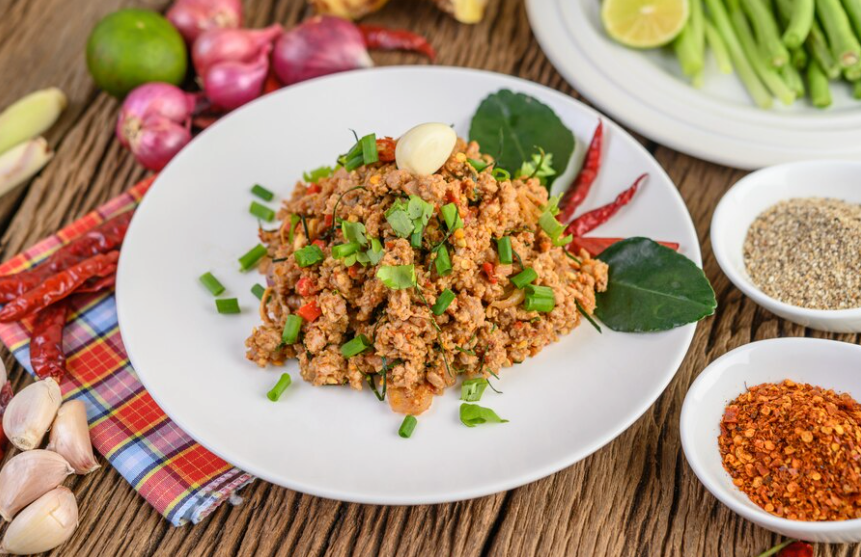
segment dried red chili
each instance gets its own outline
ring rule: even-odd
[[[491,284],[497,284],[498,280],[496,274],[496,270],[494,264],[490,262],[486,262],[482,264],[482,269]]]
[[[573,234],[574,237],[580,237],[604,223],[617,213],[619,209],[629,203],[642,183],[649,175],[644,173],[638,177],[630,187],[618,195],[614,201],[608,204],[588,212],[578,217],[567,226],[564,235]]]
[[[603,141],[603,122],[599,120],[583,162],[583,166],[577,176],[563,196],[559,204],[560,212],[556,220],[562,223],[567,223],[577,209],[586,198],[597,175],[600,170]]]
[[[725,468],[733,478],[733,483],[755,503],[771,514],[795,520],[810,521],[839,520],[861,518],[861,405],[847,394],[786,380],[780,384],[764,384],[751,387],[728,405],[720,425],[719,448]]]
[[[115,286],[116,280],[116,272],[103,277],[92,278],[87,281],[77,289],[75,291],[76,294],[92,293],[97,293]]]
[[[396,143],[390,136],[375,140],[377,148],[379,161],[385,163],[391,162],[395,161],[395,155]]]
[[[782,549],[778,554],[777,557],[813,557],[813,546],[809,543],[801,541],[795,541]]]
[[[34,372],[41,379],[51,376],[60,384],[66,373],[65,361],[65,355],[63,351],[63,332],[68,312],[68,305],[67,300],[63,300],[38,312],[34,321],[30,344],[30,361]]]
[[[401,50],[418,52],[428,57],[431,61],[435,61],[436,55],[435,50],[425,38],[409,31],[403,30],[393,30],[373,25],[358,25],[359,29],[363,35],[367,48],[373,50]]]

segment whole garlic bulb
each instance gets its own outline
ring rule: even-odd
[[[0,545],[0,553],[23,555],[46,552],[57,547],[69,539],[78,525],[78,507],[73,493],[67,488],[60,486],[43,495],[20,512],[10,524]]]
[[[413,127],[398,139],[395,151],[396,164],[399,169],[406,170],[421,176],[433,174],[443,166],[450,156],[457,142],[457,135],[451,127],[442,123],[426,123]]]
[[[51,451],[38,449],[19,453],[9,460],[0,472],[0,516],[10,522],[17,512],[49,491],[60,485],[67,476],[73,473],[73,469],[63,456]]]
[[[7,437],[14,446],[23,451],[34,449],[40,445],[44,436],[54,419],[62,401],[62,395],[58,384],[53,378],[49,377],[27,386],[14,396],[7,407],[3,416],[3,429]]]
[[[51,428],[47,449],[58,453],[67,460],[77,474],[87,474],[101,467],[95,459],[86,415],[86,409],[84,403],[79,400],[70,400],[61,406]]]

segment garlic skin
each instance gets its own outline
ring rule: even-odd
[[[45,552],[54,549],[68,540],[78,525],[78,507],[73,493],[68,488],[60,486],[43,495],[18,514],[8,527],[0,547],[0,552],[16,555],[25,555]]]
[[[56,415],[62,401],[62,395],[58,384],[53,378],[48,377],[24,388],[12,398],[3,416],[3,429],[7,437],[14,446],[23,451],[31,450],[39,446]]]
[[[38,449],[19,453],[9,460],[0,472],[0,516],[10,522],[16,513],[49,491],[60,485],[66,477],[75,471],[61,455],[51,451]]]
[[[101,467],[95,459],[87,421],[85,404],[79,400],[70,400],[61,406],[51,428],[47,451],[54,451],[66,459],[76,474],[87,474]],[[0,483],[0,490],[2,490],[2,483]]]
[[[445,164],[454,149],[458,137],[450,126],[442,123],[425,123],[414,127],[408,131],[398,140],[395,152],[397,167],[421,176],[433,174]]]

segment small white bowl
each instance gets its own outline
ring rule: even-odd
[[[806,522],[777,517],[765,512],[736,487],[723,467],[718,445],[721,421],[726,405],[751,386],[766,383],[776,383],[788,379],[848,393],[857,400],[861,397],[861,346],[837,341],[811,338],[780,338],[751,343],[731,351],[713,362],[701,373],[686,395],[681,414],[680,427],[682,445],[687,460],[697,477],[714,496],[736,513],[762,527],[789,537],[818,542],[845,543],[861,541],[861,519],[824,522]]]
[[[711,237],[712,247],[719,265],[735,286],[760,305],[779,316],[810,328],[834,332],[861,332],[861,309],[826,310],[808,309],[791,305],[768,296],[755,286],[746,270],[743,257],[743,246],[749,227],[758,215],[780,201],[800,197],[828,197],[861,204],[861,162],[841,161],[810,161],[785,164],[767,168],[754,172],[737,182],[725,195],[717,206],[711,222]]]

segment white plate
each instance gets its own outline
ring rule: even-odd
[[[424,121],[451,122],[463,136],[481,99],[502,88],[528,93],[551,106],[582,143],[587,141],[597,121],[597,113],[562,94],[528,82],[490,73],[450,68],[387,68],[337,75],[284,89],[233,113],[203,133],[165,168],[138,210],[123,247],[118,280],[118,311],[125,345],[136,370],[158,404],[195,439],[230,462],[270,482],[323,497],[374,504],[425,504],[465,499],[502,491],[539,479],[584,458],[620,434],[649,407],[673,377],[693,337],[694,325],[650,336],[596,332],[586,324],[526,363],[503,371],[499,386],[505,395],[486,392],[481,404],[491,407],[511,423],[466,429],[458,420],[459,388],[437,398],[408,441],[396,436],[401,419],[367,389],[359,393],[346,388],[315,388],[301,380],[294,361],[283,368],[263,370],[244,359],[244,340],[258,321],[257,302],[248,289],[262,278],[255,273],[239,274],[237,257],[257,243],[255,219],[248,212],[251,185],[259,182],[286,197],[302,171],[331,163],[354,142],[350,130],[396,136]],[[695,229],[677,189],[653,158],[618,126],[608,121],[606,162],[585,209],[607,202],[645,170],[653,177],[633,203],[599,231],[603,235],[646,235],[680,242],[686,256],[701,262]],[[197,276],[211,270],[241,302],[242,315],[217,315],[212,297],[198,283]],[[277,404],[264,397],[283,370],[292,373],[293,384]]]
[[[695,89],[683,78],[673,53],[667,50],[639,51],[626,48],[612,41],[602,29],[599,0],[526,0],[530,23],[540,44],[550,60],[567,81],[592,102],[639,133],[676,150],[713,162],[748,169],[804,159],[861,159],[861,103],[852,99],[849,87],[843,84],[832,84],[834,106],[824,111],[814,108],[805,100],[786,107],[775,100],[775,109],[763,110],[755,107],[735,74],[724,75],[717,71],[712,59],[708,56],[703,89]]]
[[[717,441],[720,433],[720,424],[726,405],[747,390],[747,386],[779,382],[787,379],[851,394],[857,401],[861,395],[861,346],[830,340],[806,338],[782,338],[754,342],[731,351],[713,362],[700,374],[687,393],[680,418],[681,441],[686,458],[699,479],[714,496],[736,513],[762,527],[789,537],[818,542],[847,543],[861,541],[861,519],[823,522],[800,522],[774,516],[764,511],[733,485],[731,476],[723,468]]]

